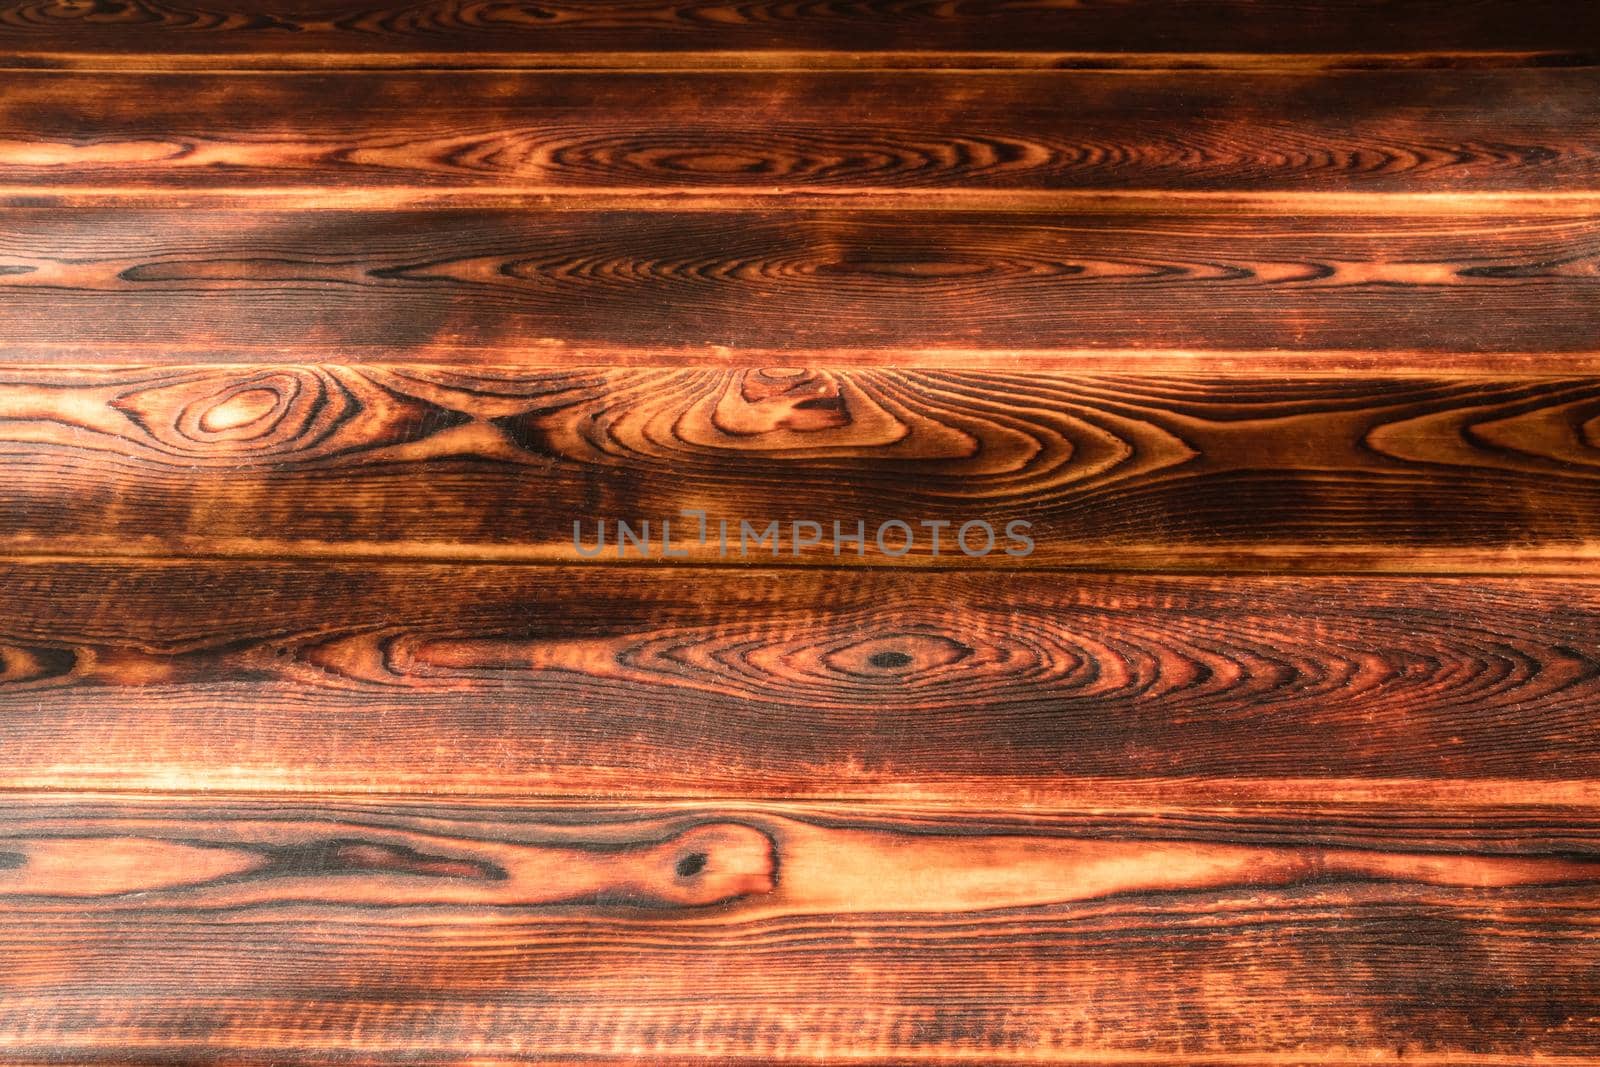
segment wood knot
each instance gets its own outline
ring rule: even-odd
[[[123,392],[110,404],[147,434],[146,444],[187,463],[212,461],[232,467],[243,461],[275,462],[289,456],[299,457],[326,443],[333,431],[361,414],[361,405],[352,389],[341,387],[325,368],[273,368],[242,375],[233,372],[195,371]]]
[[[823,662],[831,671],[864,681],[899,680],[950,667],[972,656],[973,648],[940,633],[910,633],[892,634],[851,643],[835,648],[824,655]]]
[[[661,864],[664,877],[650,878],[652,894],[667,903],[685,906],[705,906],[772,892],[777,884],[776,843],[764,831],[739,823],[715,823],[692,827],[658,846],[654,851]]]
[[[769,434],[785,431],[804,433],[842,429],[850,424],[850,415],[838,382],[832,374],[789,368],[743,371],[724,393],[715,411],[715,424],[725,433],[740,436]]]

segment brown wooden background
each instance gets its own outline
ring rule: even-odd
[[[5,1063],[1018,1062],[1247,1064],[1600,1062],[1600,9],[1579,0],[676,0],[27,0],[0,4],[0,1052]],[[1033,556],[834,556],[828,546],[753,560],[579,560],[571,521],[671,517],[685,507],[732,519],[1031,521]]]

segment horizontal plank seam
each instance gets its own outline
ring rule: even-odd
[[[1502,790],[1528,797],[1510,802],[1497,796],[1476,800],[1453,794],[1430,807],[1440,812],[1489,809],[1513,813],[1551,810],[1600,810],[1600,784],[1585,780],[1498,779],[1366,779],[1332,778],[1273,779],[1271,783],[1306,787],[1304,797],[1248,796],[1259,780],[1217,776],[1187,779],[1153,778],[1101,779],[1068,783],[1083,789],[1084,800],[1027,800],[1001,794],[980,805],[927,791],[868,790],[833,794],[771,794],[700,792],[589,792],[483,788],[429,789],[414,787],[354,789],[345,786],[323,789],[231,786],[188,788],[128,785],[18,785],[0,781],[0,802],[64,803],[79,799],[101,803],[127,802],[218,805],[264,803],[272,806],[361,805],[449,805],[467,808],[509,807],[606,810],[703,808],[792,811],[855,808],[988,819],[1014,814],[1030,816],[1242,813],[1266,816],[1275,811],[1302,814],[1311,807],[1334,815],[1391,808],[1412,790],[1436,791],[1445,784],[1483,792]],[[1095,797],[1095,789],[1166,785],[1175,782],[1228,789],[1229,796],[1171,794],[1171,798],[1136,802]],[[1331,786],[1348,786],[1372,792],[1370,797],[1323,799],[1316,790]],[[1539,800],[1540,787],[1558,790],[1559,800]]]
[[[406,370],[459,370],[465,363],[480,371],[544,373],[554,371],[758,369],[782,366],[884,372],[905,369],[1071,378],[1109,375],[1134,381],[1167,382],[1173,372],[1202,373],[1210,380],[1239,383],[1324,381],[1332,374],[1385,382],[1394,381],[1554,384],[1600,375],[1600,351],[1524,352],[1387,351],[1380,349],[1262,349],[1174,350],[1152,349],[916,349],[744,348],[716,345],[663,352],[646,345],[502,348],[491,345],[465,349],[415,348],[404,358],[396,358],[394,346],[337,343],[326,357],[268,345],[255,350],[229,344],[218,352],[175,349],[171,344],[122,342],[0,346],[0,375],[105,374],[197,368],[242,374],[293,367],[349,367]],[[127,358],[105,359],[107,352],[127,353]],[[1261,369],[1259,361],[1271,361],[1271,370]],[[1523,369],[1523,362],[1547,365]]]
[[[555,73],[590,70],[687,73],[748,70],[772,73],[820,71],[875,73],[1032,73],[1069,75],[1074,73],[1187,74],[1366,72],[1404,70],[1514,70],[1600,66],[1600,52],[1584,49],[1465,49],[1406,52],[1224,52],[943,50],[746,50],[502,52],[366,52],[264,51],[248,53],[58,51],[17,49],[0,51],[0,72],[53,73],[181,73],[236,74],[400,72]]]
[[[874,572],[1017,575],[1044,574],[1150,579],[1168,578],[1231,577],[1259,579],[1342,578],[1356,579],[1545,581],[1598,584],[1595,567],[1600,551],[1600,544],[1586,552],[1518,558],[1499,566],[1428,568],[1425,563],[1414,569],[1294,565],[1294,555],[1281,555],[1264,561],[1261,567],[1219,566],[1210,561],[1221,555],[1249,555],[1222,548],[1200,552],[1192,567],[1168,566],[1137,567],[1122,559],[1101,564],[1034,564],[1029,562],[978,564],[947,563],[929,557],[926,562],[840,564],[801,558],[775,565],[764,561],[693,559],[674,563],[659,557],[580,560],[562,557],[458,552],[454,554],[380,551],[277,551],[257,553],[130,553],[68,552],[32,553],[0,550],[0,564],[31,566],[98,564],[125,566],[158,565],[281,563],[464,567],[498,567],[582,571],[603,568],[655,569],[664,572],[731,571],[774,578],[785,572],[831,571],[843,576]],[[1413,550],[1409,556],[1424,562],[1431,555],[1447,562],[1472,550]],[[1403,550],[1384,547],[1363,554],[1383,556],[1406,554]],[[1148,553],[1170,562],[1173,552],[1165,545]],[[1329,554],[1323,549],[1306,549],[1306,555]],[[1530,570],[1542,564],[1560,569]]]
[[[871,1067],[881,1064],[932,1063],[972,1063],[1063,1064],[1084,1067],[1168,1067],[1175,1062],[1198,1067],[1365,1067],[1371,1065],[1402,1064],[1423,1067],[1526,1067],[1531,1063],[1556,1067],[1591,1067],[1600,1063],[1600,1057],[1541,1053],[1535,1061],[1518,1054],[1472,1053],[1468,1052],[1416,1053],[1406,1050],[1392,1056],[1381,1050],[1355,1052],[1322,1050],[1314,1047],[1308,1051],[1219,1053],[1186,1052],[1180,1057],[1098,1049],[1009,1049],[987,1046],[980,1049],[905,1047],[888,1056],[833,1047],[825,1057],[804,1054],[717,1052],[713,1062],[731,1067],[793,1064]],[[638,1064],[639,1057],[565,1050],[548,1060],[471,1055],[472,1067],[526,1067],[530,1062],[575,1064],[584,1067]],[[650,1063],[702,1065],[712,1062],[705,1053],[650,1050]],[[58,1067],[64,1060],[9,1059],[0,1054],[0,1067]],[[144,1040],[137,1047],[144,1050],[190,1049],[188,1044]],[[266,1062],[279,1063],[288,1046],[273,1044]],[[67,1049],[116,1047],[97,1042],[85,1046],[73,1045]],[[437,1062],[457,1062],[457,1057],[440,1052]],[[420,1050],[406,1046],[407,1059],[416,1063],[415,1054]]]
[[[787,213],[852,211],[947,212],[1096,215],[1124,213],[1179,218],[1192,214],[1281,215],[1289,213],[1337,216],[1582,215],[1600,212],[1600,188],[1529,191],[1435,192],[1264,190],[1260,191],[1120,189],[1009,190],[924,187],[827,189],[775,187],[763,189],[709,187],[687,190],[654,187],[579,189],[570,186],[472,185],[345,187],[311,183],[271,187],[154,185],[126,186],[0,185],[0,207],[15,210],[73,207],[172,208],[193,204],[208,206],[329,211],[482,209],[564,211],[728,211],[771,210],[778,204]]]

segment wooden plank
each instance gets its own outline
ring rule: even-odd
[[[218,67],[496,65],[640,65],[690,61],[701,64],[830,63],[1141,65],[1154,61],[1192,66],[1247,62],[1256,54],[1302,53],[1346,65],[1516,62],[1530,65],[1591,62],[1600,44],[1600,23],[1590,5],[1563,0],[1523,0],[1516,4],[1430,0],[1302,0],[1265,6],[1252,0],[1197,0],[1178,5],[1152,0],[1093,3],[932,4],[899,0],[853,0],[849,3],[801,4],[764,0],[733,5],[707,0],[560,0],[528,5],[447,0],[373,8],[345,0],[132,0],[114,5],[71,5],[36,1],[8,5],[0,16],[0,64],[92,67],[189,64]]]
[[[1596,803],[1600,737],[1592,708],[1600,697],[1600,582],[1574,579],[1311,579],[948,572],[538,567],[173,561],[160,563],[6,563],[0,574],[0,742],[8,788],[331,790],[569,796],[914,799],[928,803],[1084,804],[1239,799]]]
[[[1028,367],[1043,353],[1111,348],[1258,351],[1247,368],[1294,369],[1272,350],[1376,352],[1381,366],[1454,368],[1480,353],[1600,353],[1600,213],[1461,216],[1299,216],[1290,202],[1285,212],[1197,215],[1170,206],[1148,213],[1023,214],[954,212],[696,211],[217,213],[118,209],[17,211],[0,218],[0,358],[101,362],[206,362],[220,350],[254,350],[256,359],[502,362],[572,366],[575,347],[631,363],[637,350],[695,349],[679,362],[700,363],[720,349],[777,351],[777,364],[848,361],[863,350],[883,349],[892,365],[916,347],[953,350],[946,364],[971,367],[974,356]]]
[[[13,554],[98,556],[373,557],[552,562],[618,561],[899,566],[1518,573],[1591,571],[1600,545],[1600,383],[1593,377],[1191,375],[1159,378],[1109,374],[882,369],[576,368],[565,370],[329,365],[146,368],[0,367],[0,443],[8,475],[0,484],[0,547]]]
[[[678,191],[786,195],[799,191],[906,200],[930,189],[1051,193],[1087,190],[1388,192],[1392,193],[1597,192],[1600,154],[1592,135],[1600,116],[1600,68],[1571,69],[1147,74],[1036,71],[948,72],[614,72],[151,74],[12,72],[0,101],[0,193],[14,201],[66,192],[157,193],[184,187],[247,202],[252,191],[292,189],[313,204],[325,190],[377,191],[401,206],[419,194],[626,192],[659,197]]]
[[[1526,806],[1480,810],[1470,819],[1432,809],[1242,808],[1036,815],[698,804],[650,809],[154,799],[8,798],[0,818],[0,991],[0,1053],[7,1061],[337,1063],[363,1060],[491,1063],[647,1059],[651,1062],[900,1061],[1261,1064],[1398,1062],[1436,1064],[1593,1063],[1600,1057],[1596,885],[1600,878],[1600,827],[1592,813]]]

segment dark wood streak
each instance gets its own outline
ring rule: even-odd
[[[312,203],[320,192],[344,190],[513,188],[542,191],[830,191],[848,196],[943,189],[1042,191],[1148,189],[1183,191],[1594,192],[1600,152],[1587,135],[1600,112],[1600,68],[1514,71],[1382,71],[1302,74],[981,72],[436,73],[430,74],[113,74],[9,73],[0,103],[0,187],[12,195],[108,186],[133,191],[300,189]]]
[[[704,570],[288,563],[9,564],[0,578],[0,737],[11,787],[240,788],[457,792],[530,791],[553,795],[981,798],[988,804],[1157,795],[1385,795],[1386,783],[1411,782],[1426,795],[1577,797],[1600,768],[1600,740],[1591,710],[1600,695],[1600,586],[1584,581],[1091,577],[1060,574]]]
[[[9,873],[0,878],[0,902],[19,911],[79,914],[84,910],[234,910],[314,900],[321,905],[375,909],[428,907],[589,908],[647,912],[711,907],[773,892],[777,870],[772,839],[760,829],[738,822],[700,821],[677,827],[657,840],[491,843],[422,832],[394,832],[368,826],[245,824],[222,826],[225,836],[207,836],[199,826],[176,826],[173,838],[141,828],[88,825],[30,835],[12,823],[0,835]],[[1444,877],[1558,881],[1587,877],[1587,866],[1574,862],[1491,858]],[[1379,865],[1290,852],[1273,867],[1290,874],[1311,864],[1347,865],[1352,878],[1375,872]],[[1435,878],[1420,857],[1411,861],[1413,876],[1426,881]],[[1269,862],[1277,854],[1265,848],[1256,851]]]
[[[0,1049],[12,1060],[345,1063],[353,1056],[507,1063],[590,1057],[835,1060],[845,1044],[854,1058],[1073,1061],[1097,1055],[1128,1061],[1511,1063],[1536,1038],[1545,1055],[1596,1056],[1593,913],[1600,838],[1589,811],[1528,806],[1479,808],[1470,819],[1429,807],[1271,806],[1020,815],[796,806],[535,807],[158,797],[9,798],[0,822],[3,845],[27,860],[0,873]],[[713,906],[647,909],[608,899],[562,904],[538,899],[582,879],[593,864],[612,865],[606,875],[655,884],[744,877],[753,888]],[[731,839],[699,842],[700,871],[679,877],[657,844],[738,828],[771,845],[773,861]],[[331,842],[364,858],[359,880],[316,866],[260,868],[261,855],[323,852]],[[377,861],[409,850],[466,865],[459,871],[414,871]],[[471,873],[486,863],[519,873],[493,885]]]
[[[675,345],[778,350],[789,364],[818,349],[929,346],[988,351],[1025,367],[1041,351],[1101,348],[1582,352],[1600,351],[1600,224],[1594,215],[1452,217],[1136,214],[819,212],[190,212],[80,210],[13,212],[0,221],[0,322],[8,349],[57,345],[81,362],[207,361],[219,347],[252,346],[277,358],[419,360],[440,345],[477,351],[479,361],[573,363],[558,353],[583,344],[663,350]]]
[[[443,0],[381,5],[348,0],[136,0],[75,4],[44,0],[23,0],[0,11],[0,61],[31,65],[160,64],[175,58],[207,58],[216,66],[313,65],[318,61],[360,65],[437,64],[461,52],[482,66],[523,59],[559,64],[578,56],[642,65],[684,54],[740,53],[744,63],[760,63],[765,54],[801,55],[809,62],[855,56],[862,65],[882,64],[886,55],[925,65],[1003,63],[1011,56],[1064,65],[1137,60],[1140,52],[1168,53],[1174,66],[1217,63],[1209,53],[1296,53],[1334,54],[1351,66],[1401,61],[1443,66],[1489,52],[1531,63],[1591,62],[1600,28],[1590,7],[1556,0],[1524,0],[1514,5],[1490,2],[1302,0],[1265,6],[1245,0],[1202,0],[1177,7],[1153,0],[1061,4],[1035,0],[957,4],[910,0],[787,3],[776,0],[557,0],[530,5],[489,0]]]
[[[27,554],[344,555],[579,562],[574,522],[587,555],[606,523],[604,559],[644,558],[639,548],[620,552],[615,522],[651,523],[651,557],[662,563],[662,520],[674,522],[674,551],[694,562],[740,561],[740,521],[757,530],[778,521],[780,541],[745,550],[745,561],[849,565],[1195,567],[1405,570],[1588,569],[1600,534],[1600,387],[1590,378],[1183,377],[898,370],[585,368],[561,372],[363,365],[107,369],[0,368],[0,442],[9,474],[0,488],[0,545]],[[899,556],[903,533],[886,535],[887,555],[871,539],[891,519],[913,527],[911,552]],[[977,519],[996,532],[987,554],[981,529],[960,549],[958,527]],[[868,535],[863,548],[833,541],[833,522]],[[816,522],[815,544],[794,547],[795,522]],[[1031,551],[1005,531],[1012,522],[1030,523]],[[704,543],[684,509],[707,512]],[[936,556],[927,522],[946,522]],[[725,519],[731,536],[725,553],[716,525]]]

